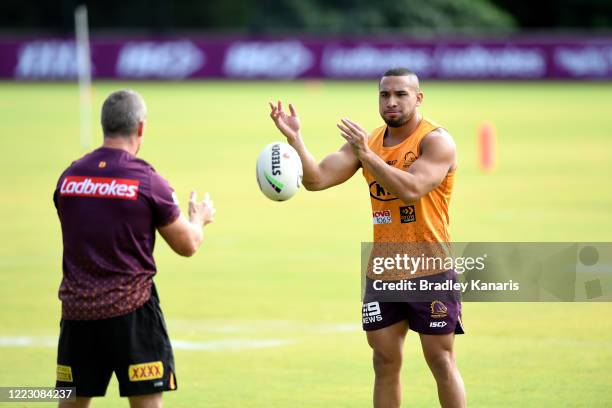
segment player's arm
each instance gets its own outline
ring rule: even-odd
[[[361,164],[352,151],[349,144],[345,143],[338,151],[327,155],[319,164],[308,151],[302,140],[298,144],[293,146],[297,150],[303,165],[303,178],[302,182],[305,188],[310,191],[320,191],[335,186],[344,182],[354,175],[359,168]]]
[[[182,214],[174,221],[168,225],[158,228],[160,234],[172,249],[179,255],[189,257],[196,253],[204,238],[203,227],[214,221],[215,209],[213,203],[207,193],[204,200],[200,202],[196,202],[196,195],[193,191],[190,196],[188,214],[188,218]]]
[[[336,152],[327,155],[319,164],[308,150],[300,134],[300,123],[295,108],[289,103],[290,116],[282,110],[282,104],[279,100],[277,105],[270,103],[271,111],[270,116],[281,133],[286,137],[289,144],[296,149],[301,160],[303,169],[303,176],[302,183],[307,190],[314,191],[323,190],[342,183],[349,179],[359,168],[362,165],[353,152],[349,144],[345,144]]]
[[[420,146],[421,154],[417,160],[411,165],[407,172],[388,165],[378,156],[370,150],[367,144],[367,134],[359,125],[344,118],[342,124],[337,126],[342,130],[342,135],[352,147],[356,155],[360,160],[364,168],[374,175],[378,183],[405,203],[414,202],[437,187],[455,164],[456,156],[456,147],[450,135],[442,129],[436,129],[423,138]]]

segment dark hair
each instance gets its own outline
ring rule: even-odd
[[[104,137],[127,137],[133,134],[137,131],[139,123],[145,120],[146,114],[146,107],[142,98],[139,94],[134,91],[125,89],[115,92],[108,96],[102,107],[101,116],[101,124],[103,129]]]
[[[416,73],[406,68],[398,67],[387,70],[387,71],[384,72],[383,77],[394,76],[410,76],[412,75],[417,76]]]

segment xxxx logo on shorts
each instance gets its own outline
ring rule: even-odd
[[[72,382],[73,380],[72,371],[70,366],[62,365],[57,364],[57,368],[56,373],[56,377],[57,381],[66,382]]]
[[[139,381],[143,381],[162,378],[164,370],[162,361],[157,361],[155,362],[151,362],[132,365],[129,366],[128,369],[129,380],[133,382]]]

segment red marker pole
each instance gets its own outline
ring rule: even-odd
[[[483,123],[478,130],[478,135],[479,163],[482,169],[486,171],[490,171],[494,170],[496,163],[496,133],[493,124],[489,123]]]

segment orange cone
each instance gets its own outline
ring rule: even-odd
[[[486,171],[493,171],[496,165],[496,134],[495,127],[490,123],[482,123],[478,130],[478,135],[479,163],[482,169]]]

